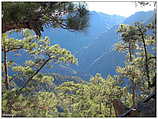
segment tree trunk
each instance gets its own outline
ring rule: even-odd
[[[148,58],[146,45],[144,35],[140,27],[138,26],[139,31],[142,39],[144,51],[145,57],[145,66],[146,74],[148,82],[148,86],[149,88],[151,84],[150,81],[149,69],[148,62]]]
[[[112,117],[112,106],[110,106],[110,117]]]
[[[48,59],[44,61],[44,63],[40,66],[38,70],[35,71],[33,75],[29,78],[28,79],[24,84],[18,91],[17,94],[21,94],[20,93],[28,84],[40,71],[49,61],[51,58],[48,58]]]
[[[7,54],[5,46],[3,47],[4,49],[3,53],[5,54],[3,56],[4,60],[3,58],[4,62],[4,76],[5,84],[7,91],[9,89],[9,85],[8,72],[7,59]]]
[[[143,33],[142,36],[143,44],[145,56],[145,63],[146,73],[148,80],[148,85],[150,86],[151,85],[150,82],[149,70],[148,63],[148,58],[146,45],[145,40],[143,36]]]
[[[133,80],[131,80],[132,82],[132,102],[134,107],[135,105],[135,96],[136,98],[135,89],[135,84]]]
[[[134,77],[133,75],[131,80],[132,84],[132,101],[134,107],[135,104],[135,86]],[[129,58],[130,62],[132,62],[132,53],[131,46],[131,42],[129,42],[129,52],[130,60]]]
[[[130,61],[132,61],[132,54],[131,47],[131,43],[129,41],[129,51]]]
[[[112,102],[115,112],[116,117],[126,112],[128,109],[120,100],[116,99],[112,101]]]
[[[102,109],[101,105],[102,106],[100,101],[99,108],[99,112],[101,115],[102,111],[101,113]]]

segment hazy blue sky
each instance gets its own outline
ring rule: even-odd
[[[154,8],[152,4],[152,6],[140,7],[140,6],[138,7],[137,5],[137,8],[135,2],[87,2],[89,10],[94,11],[102,12],[104,13],[111,14],[115,14],[128,17],[129,16],[133,14],[138,11],[144,11],[153,10]]]

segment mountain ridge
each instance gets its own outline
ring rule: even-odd
[[[110,50],[106,50],[108,51],[106,53],[104,52],[100,55],[94,59],[95,64],[98,64],[96,63],[98,62],[99,65],[102,64],[102,66],[108,66],[108,63],[104,63],[103,61],[107,62],[106,58],[106,54],[107,54],[108,59],[110,55],[111,59],[111,60],[107,60],[110,61],[113,59],[112,57],[115,57],[114,55],[118,55],[117,57],[119,57],[121,58],[116,60],[120,60],[117,62],[115,59],[115,61],[110,63],[110,64],[116,66],[118,62],[118,66],[119,65],[123,65],[123,62],[120,61],[125,61],[124,60],[122,55],[117,53],[114,51],[112,51],[113,46],[115,42],[119,41],[119,36],[116,31],[117,31],[119,25],[116,25],[114,26],[108,31],[102,34],[102,36],[100,36],[100,40],[99,41],[98,39],[98,44],[99,48],[102,47],[103,47],[102,49],[104,49],[104,47],[103,44],[108,44]],[[137,19],[133,19],[135,15],[136,18],[137,18],[144,15],[142,14],[145,14],[145,18],[142,17],[141,19],[145,22],[149,20],[152,16],[153,12],[151,11],[148,12],[140,12],[136,13],[133,15],[127,18],[123,23],[127,23],[127,20],[128,18],[129,22],[128,23],[131,24],[138,21],[137,20]],[[96,65],[92,66],[94,67],[91,66],[92,69],[95,69],[93,68],[98,69],[95,71],[97,72],[93,73],[94,74],[100,71],[98,68],[96,68]],[[99,73],[104,74],[104,71],[102,71],[102,72]],[[94,46],[93,49],[91,46],[91,50],[92,49],[94,50]],[[98,59],[97,62],[95,62],[96,59]],[[107,71],[106,68],[103,70]],[[92,51],[88,51],[89,53]],[[110,34],[111,36],[109,39]],[[109,42],[110,42],[109,45],[108,42]],[[93,63],[94,62],[90,63],[93,64]],[[100,69],[102,69],[101,66]],[[114,71],[115,70],[111,71],[114,72]],[[111,40],[112,42],[109,41]],[[106,60],[101,60],[104,59]],[[105,50],[101,50],[103,51]],[[94,52],[93,50],[92,52]],[[96,54],[98,54],[97,52]],[[112,67],[114,66],[110,66]],[[109,67],[108,69],[110,69]],[[149,17],[146,17],[147,16]],[[100,44],[99,42],[100,41]],[[112,54],[113,52],[113,55]]]
[[[53,45],[54,44],[60,44],[61,46],[62,47],[67,49],[71,51],[79,60],[79,65],[63,65],[65,66],[62,70],[62,67],[58,66],[56,66],[52,69],[47,70],[47,72],[52,73],[50,72],[60,73],[66,75],[74,75],[81,76],[82,79],[88,80],[91,76],[96,74],[97,73],[101,73],[104,77],[108,75],[109,74],[114,75],[116,74],[115,70],[115,66],[122,66],[124,63],[124,59],[123,55],[115,51],[113,51],[114,43],[115,43],[120,40],[119,39],[119,35],[116,31],[118,28],[119,24],[126,23],[132,24],[132,23],[137,21],[140,16],[145,22],[152,18],[152,13],[154,13],[150,11],[148,12],[139,12],[125,19],[121,17],[117,19],[123,19],[120,21],[118,20],[117,23],[115,18],[113,18],[113,21],[110,21],[111,18],[109,17],[110,15],[105,16],[101,15],[100,19],[101,23],[99,25],[98,21],[98,17],[96,16],[90,16],[90,22],[92,25],[88,29],[90,30],[85,33],[81,32],[71,32],[64,29],[61,29],[45,28],[43,33],[42,34],[43,37],[48,36],[51,40]],[[18,58],[19,63],[24,59],[28,59],[28,57],[23,55],[22,56]],[[74,72],[78,72],[76,74],[72,73]],[[104,18],[109,18],[109,19],[104,20],[106,19]],[[105,23],[104,22],[104,21],[109,21]],[[110,29],[108,29],[109,27],[110,25]],[[69,71],[67,70],[72,69]],[[144,13],[144,18],[143,16]]]

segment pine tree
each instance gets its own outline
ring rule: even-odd
[[[85,29],[88,25],[88,11],[86,7],[86,3],[84,2],[2,2],[2,32],[4,33],[7,31],[15,29],[27,28],[33,30],[34,30],[37,35],[41,35],[41,31],[43,31],[43,28],[46,27],[56,27],[71,30],[75,30],[79,31]]]
[[[126,78],[130,80],[131,81],[131,85],[128,86],[132,89],[132,95],[133,105],[140,100],[146,95],[147,95],[152,91],[149,89],[152,81],[155,77],[154,76],[156,72],[156,64],[154,63],[156,58],[155,49],[156,45],[154,31],[154,24],[152,24],[144,25],[140,23],[136,23],[133,25],[120,25],[120,27],[118,31],[119,32],[121,33],[122,40],[120,43],[116,44],[116,48],[117,50],[125,53],[127,57],[127,59],[124,67],[117,67],[116,70],[121,76],[121,78]],[[149,61],[150,59],[150,63]]]
[[[41,84],[43,88],[44,84],[45,85],[51,88],[52,86],[53,77],[48,74],[40,72],[44,67],[48,65],[52,65],[52,61],[54,63],[70,63],[74,64],[77,63],[77,59],[72,55],[70,51],[68,51],[65,49],[60,47],[58,44],[52,45],[51,44],[48,37],[43,38],[32,34],[34,33],[28,29],[24,29],[23,31],[22,38],[20,39],[16,39],[8,37],[4,32],[2,39],[2,49],[3,57],[2,55],[3,60],[2,69],[4,69],[2,73],[3,75],[3,81],[2,86],[3,90],[3,94],[5,105],[7,102],[7,109],[2,111],[7,112],[7,114],[16,114],[14,104],[15,104],[22,99],[22,100],[26,98],[27,96],[30,97],[33,95],[36,95],[36,92],[41,91],[46,91],[46,88],[45,90],[41,89]],[[24,60],[22,64],[18,64],[15,60],[11,59],[8,59],[8,55],[15,54],[19,52],[29,56],[32,58],[29,60]],[[10,75],[6,72],[5,68],[10,71],[14,72],[14,75]],[[20,86],[15,83],[17,80],[21,82]],[[21,99],[19,96],[22,96]]]

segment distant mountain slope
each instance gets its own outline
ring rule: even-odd
[[[100,37],[103,37],[102,33],[103,34],[106,32],[110,32],[111,28],[116,25],[123,23],[123,22],[125,19],[125,17],[114,15],[110,15],[98,12],[92,11],[89,13],[90,15],[89,27],[85,30],[87,31],[79,32],[71,32],[66,30],[60,29],[53,29],[51,28],[43,30],[45,31],[41,34],[44,36],[49,36],[52,40],[52,44],[57,43],[61,45],[63,47],[71,51],[79,60],[79,65],[77,66],[70,66],[72,69],[76,70],[77,73],[75,75],[78,75],[82,77],[82,78],[89,79],[89,78],[91,75],[91,73],[89,69],[90,65],[89,63],[92,63],[95,59],[101,55],[104,49],[104,47],[98,47],[100,44],[103,45],[105,44]],[[64,69],[64,71],[61,67],[56,66],[53,70],[50,71],[55,72],[60,72],[63,74],[65,74],[74,75],[73,72],[71,74],[69,71]],[[104,42],[106,42],[106,45],[110,46],[111,44],[112,43],[108,40]],[[95,53],[96,48],[100,53],[97,54],[99,55],[92,55],[97,53]],[[89,49],[92,47],[94,49]],[[98,40],[101,40],[99,43]],[[109,41],[109,45],[107,44]],[[70,67],[69,66],[65,66],[68,67]]]
[[[94,36],[98,36],[98,35],[107,31],[113,27],[113,26],[118,24],[123,23],[123,22],[125,19],[126,18],[121,16],[115,15],[110,15],[99,12],[92,11],[91,13],[90,11],[90,25],[88,29],[87,30],[90,34]]]
[[[145,23],[146,21],[151,20],[151,19],[154,15],[153,11],[146,11],[148,12],[140,11],[142,12],[137,12],[126,19],[125,18],[124,24],[133,24],[133,23],[138,21],[141,22]]]
[[[113,27],[114,25],[122,23],[125,19],[125,17],[114,15],[109,15],[92,11],[92,12],[89,13],[90,17],[89,26],[85,31],[81,32],[71,32],[67,30],[63,29],[57,29],[49,28],[45,28],[43,34],[42,32],[42,36],[48,36],[52,39],[52,43],[57,43],[61,45],[63,47],[67,49],[72,51],[73,53],[77,52],[80,48],[87,46],[92,43],[93,43],[95,39],[103,33],[107,31]]]
[[[153,13],[152,11],[146,12],[139,12],[125,19],[124,17],[113,15],[109,15],[92,11],[90,14],[89,28],[84,32],[72,32],[65,30],[61,29],[45,28],[43,34],[42,32],[42,36],[48,36],[51,40],[53,45],[54,44],[56,43],[61,45],[61,47],[65,48],[71,51],[79,60],[79,64],[77,65],[54,65],[54,69],[49,69],[46,67],[42,70],[44,71],[61,74],[65,76],[75,76],[80,77],[85,80],[87,80],[93,75],[98,72],[102,74],[103,76],[107,76],[108,74],[115,75],[115,67],[119,65],[123,65],[124,63],[124,59],[123,55],[113,50],[114,46],[114,45],[118,40],[119,42],[119,36],[117,32],[116,32],[118,28],[119,24],[123,23],[126,24],[133,24],[133,23],[141,20],[145,23],[149,22],[153,18]],[[17,58],[12,55],[11,57],[8,57],[14,60],[18,60],[18,63],[22,63],[24,59],[29,59],[29,57],[23,54]]]
[[[96,41],[92,43],[94,44],[88,44],[90,45],[81,49],[76,56],[78,56],[79,60],[79,63],[78,70],[83,70],[81,71],[89,72],[94,75],[94,74],[98,72],[105,76],[109,74],[113,74],[112,75],[116,74],[115,71],[115,67],[118,65],[123,65],[124,63],[124,59],[123,55],[111,49],[115,48],[114,47],[114,45],[118,40],[119,42],[119,34],[115,31],[117,31],[119,25],[115,25],[109,30],[103,33],[94,40]],[[145,23],[146,22],[150,20],[153,16],[153,12],[149,11],[151,12],[139,12],[127,18],[123,23],[126,24],[134,24],[132,23],[137,22],[140,20]]]

